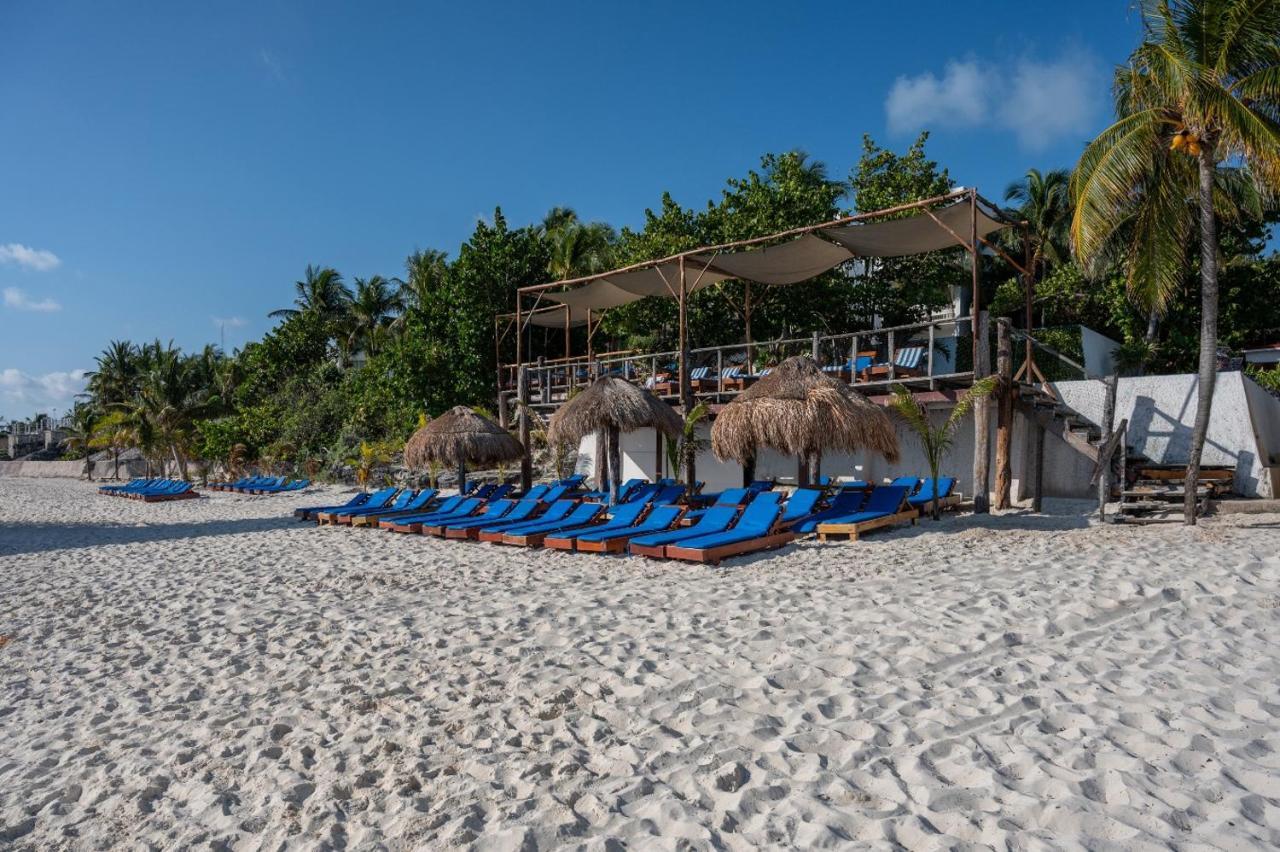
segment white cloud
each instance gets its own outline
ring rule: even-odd
[[[53,252],[40,249],[36,249],[17,243],[0,244],[0,263],[12,263],[36,271],[49,271],[59,266],[62,262]]]
[[[10,417],[23,417],[40,410],[47,410],[55,407],[61,410],[71,409],[77,394],[83,392],[86,384],[86,371],[82,369],[50,372],[39,376],[31,375],[14,368],[0,369],[0,403],[6,407],[21,406],[27,409],[22,411],[7,410],[2,413]]]
[[[247,325],[247,320],[239,316],[227,317],[222,317],[212,316],[211,320],[214,326],[220,328],[239,328]]]
[[[886,101],[886,112],[890,131],[896,133],[910,132],[929,126],[959,127],[974,126],[984,121],[989,111],[989,91],[993,85],[990,75],[973,60],[963,62],[949,61],[943,76],[940,80],[929,71],[913,78],[899,77],[894,83]]]
[[[52,299],[46,299],[35,301],[22,290],[15,287],[10,287],[3,290],[3,302],[6,307],[21,311],[50,312],[60,311],[62,307],[60,303]]]
[[[1003,66],[971,59],[949,61],[941,79],[929,71],[912,77],[899,77],[892,86],[885,102],[887,123],[891,133],[906,133],[934,127],[953,128],[993,128],[1014,133],[1022,147],[1032,150],[1044,149],[1061,134],[1074,132],[1083,138],[1106,96],[1106,88],[1097,58],[1087,53],[1070,52],[1057,59],[1044,61],[1025,59]]]

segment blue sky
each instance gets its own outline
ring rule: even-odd
[[[433,246],[454,253],[477,219],[500,205],[515,225],[533,221],[554,205],[571,205],[585,218],[635,225],[666,189],[685,205],[700,205],[767,152],[803,148],[842,178],[857,158],[861,133],[902,149],[922,127],[933,131],[929,150],[957,180],[994,198],[1028,167],[1068,166],[1110,115],[1108,76],[1138,40],[1139,24],[1128,2],[954,4],[950,2],[807,4],[726,3],[365,4],[267,1],[243,4],[149,4],[146,11],[102,3],[10,2],[0,11],[0,277],[0,417],[69,405],[94,357],[113,338],[172,340],[187,349],[225,338],[229,349],[269,329],[267,312],[292,301],[292,285],[307,263],[335,265],[346,276],[397,275],[408,252]]]

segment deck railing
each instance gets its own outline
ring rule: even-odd
[[[965,385],[972,379],[973,323],[969,316],[891,327],[834,334],[823,334],[696,348],[689,350],[690,387],[695,398],[726,402],[783,359],[796,355],[809,355],[830,374],[867,391],[884,391],[895,382],[910,386]],[[662,397],[673,399],[679,397],[678,352],[673,350],[646,353],[620,352],[598,354],[589,360],[586,356],[501,365],[502,394],[516,393],[520,368],[525,368],[529,403],[538,406],[554,406],[566,400],[576,388],[587,385],[598,375],[615,375],[643,384]]]

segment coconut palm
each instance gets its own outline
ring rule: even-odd
[[[362,349],[370,355],[375,355],[388,328],[405,307],[403,298],[390,282],[377,274],[368,279],[355,278],[356,290],[348,304],[346,316],[346,346],[348,353]]]
[[[556,207],[547,213],[540,228],[543,238],[548,242],[549,256],[547,270],[552,280],[561,280],[609,270],[613,265],[614,251],[617,235],[612,227],[604,223],[583,223],[572,209]]]
[[[91,449],[107,449],[111,451],[113,459],[113,479],[119,479],[119,457],[122,452],[137,443],[137,430],[134,423],[128,413],[122,410],[115,410],[109,412],[95,422],[88,445]]]
[[[422,309],[438,308],[448,269],[446,252],[431,249],[413,252],[406,260],[406,280],[396,282],[405,310],[412,308]]]
[[[895,385],[891,402],[892,407],[915,435],[925,455],[932,483],[938,483],[942,461],[953,444],[956,430],[978,401],[987,399],[996,389],[999,377],[989,376],[977,382],[960,398],[944,422],[936,425],[932,422],[925,407],[911,392],[901,385]],[[937,521],[941,515],[935,486],[931,509],[932,518]]]
[[[1070,186],[1075,210],[1070,231],[1076,252],[1086,264],[1103,253],[1119,224],[1131,219],[1128,271],[1131,292],[1146,307],[1163,306],[1181,283],[1188,260],[1187,247],[1198,223],[1201,296],[1202,300],[1198,400],[1187,469],[1185,523],[1196,523],[1196,488],[1216,380],[1219,252],[1217,221],[1221,199],[1217,192],[1222,165],[1242,167],[1264,194],[1280,189],[1280,0],[1147,0],[1142,10],[1146,39],[1114,75],[1118,120],[1085,148]]]
[[[314,313],[331,322],[335,322],[344,315],[352,294],[343,282],[341,274],[333,268],[307,265],[303,279],[295,282],[295,307],[276,310],[267,315],[273,319],[293,317],[303,313]]]
[[[112,341],[104,352],[95,358],[97,369],[86,374],[87,382],[87,394],[98,404],[104,406],[120,403],[131,398],[136,394],[140,370],[141,353],[138,347],[128,341]]]
[[[698,454],[707,448],[709,440],[699,434],[698,425],[710,415],[710,406],[705,402],[699,402],[684,416],[682,430],[677,436],[664,438],[664,448],[671,477],[680,481],[684,474],[696,460]]]
[[[76,402],[69,418],[70,422],[65,428],[66,434],[62,442],[63,446],[72,452],[83,453],[84,463],[82,474],[87,479],[90,474],[90,442],[92,441],[94,424],[98,418],[98,414],[94,407],[84,402]]]
[[[1070,172],[1064,169],[1051,170],[1043,173],[1033,168],[1028,170],[1024,178],[1010,183],[1004,192],[1004,199],[1015,204],[1015,214],[1028,223],[1025,236],[1030,262],[1030,269],[1038,280],[1051,268],[1069,260],[1069,227],[1071,219]],[[1014,240],[1018,239],[1017,231],[1007,232]]]

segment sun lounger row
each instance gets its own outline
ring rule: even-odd
[[[918,499],[928,501],[931,485],[909,477],[890,485],[869,488],[863,483],[846,486],[829,495],[827,487],[800,488],[788,494],[763,481],[711,495],[689,495],[682,485],[634,480],[621,486],[622,499],[610,507],[597,492],[577,492],[581,479],[536,486],[524,495],[512,496],[508,485],[478,485],[469,493],[442,498],[432,489],[418,491],[389,488],[367,495],[357,495],[341,506],[301,508],[294,515],[326,524],[378,527],[384,530],[514,546],[539,546],[568,551],[621,553],[715,564],[726,558],[782,546],[802,535],[815,533],[822,539],[841,537],[856,538],[872,530],[903,523],[914,523],[920,514]],[[939,493],[949,493],[955,480],[940,480]]]
[[[222,491],[229,491],[259,495],[301,491],[311,484],[310,479],[287,480],[283,477],[252,476],[243,478],[234,482],[215,483],[208,486],[211,490]]]
[[[175,500],[198,498],[200,495],[192,489],[192,485],[184,481],[168,479],[135,479],[125,484],[99,487],[99,493],[110,496],[117,496],[140,500],[144,502],[161,502]]]

